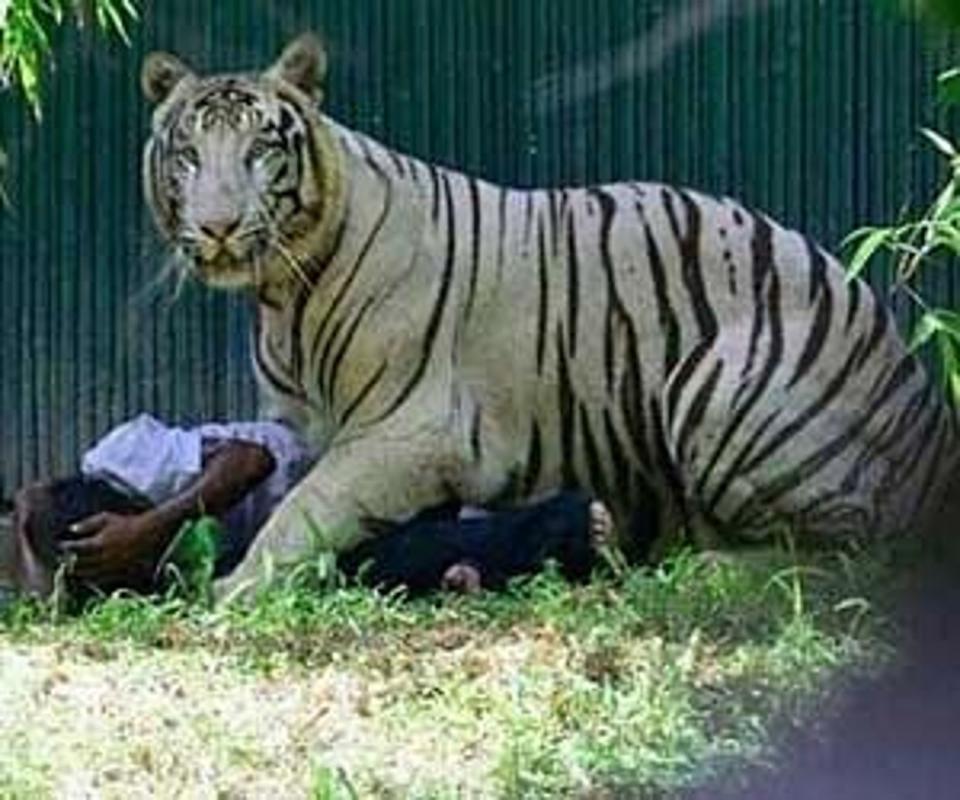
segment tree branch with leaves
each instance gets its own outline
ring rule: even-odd
[[[0,80],[5,88],[16,87],[20,89],[37,119],[41,114],[41,89],[44,65],[52,60],[51,38],[53,31],[71,19],[81,27],[88,26],[92,18],[100,30],[109,35],[116,35],[129,45],[129,28],[140,17],[134,0],[0,0]]]
[[[920,131],[944,161],[946,173],[943,183],[932,203],[917,215],[909,216],[897,224],[888,226],[868,226],[854,231],[843,243],[850,253],[848,268],[851,277],[857,277],[883,252],[893,257],[896,268],[895,291],[902,291],[919,307],[921,314],[912,336],[910,345],[913,350],[932,345],[936,348],[947,388],[956,401],[960,402],[960,312],[954,309],[939,307],[927,301],[918,285],[918,276],[924,270],[957,268],[960,251],[960,144],[941,132],[926,128]],[[943,72],[938,78],[938,97],[945,105],[960,106],[960,67]]]
[[[42,114],[42,89],[45,69],[53,63],[52,37],[55,30],[65,24],[72,22],[80,27],[88,27],[93,23],[106,35],[119,37],[124,43],[129,44],[129,30],[140,19],[136,0],[0,0],[0,88],[20,91],[36,119],[40,121]],[[7,203],[3,190],[7,159],[0,144],[0,201]]]

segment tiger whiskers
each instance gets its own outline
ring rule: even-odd
[[[182,292],[184,286],[189,278],[194,276],[196,271],[191,262],[182,259],[178,259],[178,265],[179,269],[177,270],[173,293],[170,302],[172,304],[178,300]]]
[[[264,229],[269,233],[267,244],[268,248],[272,248],[281,258],[287,268],[293,276],[300,281],[305,288],[310,288],[312,284],[301,261],[289,248],[285,237],[281,231],[277,220],[265,205],[261,202],[258,209],[259,217]]]
[[[156,275],[134,294],[131,300],[135,304],[151,301],[165,289],[167,284],[173,281],[173,291],[167,302],[172,305],[178,300],[185,281],[195,273],[195,269],[187,256],[179,249],[168,253]]]

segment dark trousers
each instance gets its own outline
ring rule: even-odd
[[[408,522],[396,525],[338,558],[338,565],[349,576],[359,576],[364,583],[389,587],[405,585],[411,593],[422,593],[439,587],[445,571],[454,564],[467,563],[479,570],[484,588],[500,588],[510,578],[539,571],[547,560],[555,560],[565,576],[573,580],[582,580],[589,576],[595,564],[595,554],[589,542],[589,499],[578,493],[568,492],[531,506],[495,512],[487,516],[459,520],[456,508],[422,513]]]

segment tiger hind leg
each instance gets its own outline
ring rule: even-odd
[[[911,358],[890,358],[873,363],[857,358],[857,348],[832,369],[810,370],[798,381],[797,368],[772,358],[760,348],[751,349],[747,336],[722,336],[711,346],[695,351],[677,367],[664,392],[663,409],[666,444],[682,484],[683,499],[695,538],[705,546],[764,541],[786,530],[796,533],[802,543],[847,541],[850,537],[882,537],[912,526],[933,480],[939,453],[945,442],[945,414],[935,390]]]

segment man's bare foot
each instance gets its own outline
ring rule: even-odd
[[[459,563],[453,565],[446,570],[442,578],[441,586],[443,590],[463,594],[474,594],[480,591],[482,587],[481,573],[473,566],[466,563]]]
[[[600,501],[591,501],[589,508],[589,534],[591,547],[598,552],[602,551],[615,543],[613,519],[607,508]]]

